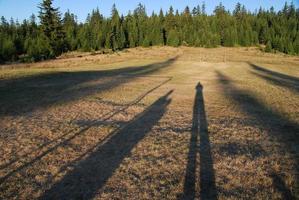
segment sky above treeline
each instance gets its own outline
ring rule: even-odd
[[[237,3],[238,2],[246,6],[245,7],[249,10],[253,12],[261,7],[267,9],[273,6],[276,11],[281,9],[284,6],[285,2],[289,3],[293,2],[297,9],[299,6],[299,0],[292,0],[294,1],[284,0],[204,0],[206,1],[198,0],[54,0],[54,6],[59,7],[61,12],[63,13],[69,10],[77,16],[79,22],[84,22],[88,14],[94,9],[98,7],[100,11],[105,17],[109,17],[111,13],[111,7],[115,2],[116,6],[120,13],[126,15],[130,9],[132,11],[137,7],[138,3],[145,5],[148,14],[151,14],[154,10],[157,14],[161,8],[165,11],[167,11],[171,5],[172,6],[180,11],[182,11],[188,5],[191,9],[199,4],[201,5],[204,1],[206,6],[206,13],[211,14],[216,6],[221,2],[226,8],[232,11]],[[41,0],[0,0],[0,16],[4,16],[8,21],[11,17],[20,21],[28,19],[31,14],[38,14],[38,9],[37,7]]]

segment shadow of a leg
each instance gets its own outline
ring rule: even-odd
[[[196,191],[195,187],[196,177],[196,166],[197,162],[196,162],[198,151],[198,145],[199,127],[199,123],[198,118],[199,120],[198,114],[199,116],[198,109],[198,94],[196,93],[194,101],[193,112],[192,127],[191,134],[190,143],[189,147],[188,160],[185,178],[183,199],[194,199],[195,197]]]
[[[136,144],[145,137],[145,136],[151,129],[162,117],[166,111],[167,107],[171,100],[167,97],[172,93],[172,90],[155,102],[148,108],[125,127],[117,132],[105,143],[83,160],[78,163],[75,168],[63,177],[62,180],[57,183],[44,194],[40,199],[93,199],[97,193],[105,184],[119,166],[125,157],[127,157]]]
[[[197,98],[198,108],[197,112],[199,113],[198,118],[199,116],[199,122],[200,144],[200,195],[201,199],[217,199],[217,192],[215,182],[215,175],[213,167],[213,161],[211,153],[211,147],[209,137],[205,108],[203,93],[203,88],[200,82],[197,86]]]

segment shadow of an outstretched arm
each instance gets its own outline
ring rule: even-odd
[[[263,79],[274,85],[286,88],[292,91],[299,92],[299,78],[284,74],[267,69],[264,68],[251,63],[249,63],[253,70],[255,71],[251,72],[251,73],[258,77]]]
[[[281,114],[271,109],[266,105],[256,98],[253,94],[246,90],[239,89],[235,87],[231,79],[221,73],[217,71],[218,79],[221,86],[223,90],[225,97],[230,99],[246,114],[250,117],[255,120],[255,125],[267,131],[269,135],[282,145],[283,148],[281,150],[290,154],[292,159],[295,161],[294,172],[295,180],[299,181],[298,172],[298,166],[299,164],[296,153],[292,147],[293,146],[298,146],[299,142],[299,127],[298,123],[292,121],[285,117]],[[283,196],[287,195],[290,196],[289,189],[281,187],[279,188],[275,188],[283,194]],[[279,184],[274,184],[275,187]],[[285,185],[280,183],[279,185]]]
[[[44,73],[30,76],[6,80],[0,80],[0,116],[14,115],[12,116],[23,114],[27,112],[33,111],[39,108],[45,108],[57,103],[65,103],[76,100],[89,95],[111,89],[130,81],[139,76],[146,76],[157,72],[171,65],[179,57],[174,57],[163,62],[155,63],[147,65],[134,67],[125,67],[117,69],[103,70],[80,71],[70,72],[69,71]],[[92,81],[100,81],[90,85],[84,84]]]
[[[100,146],[83,160],[79,161],[75,168],[64,176],[61,181],[55,184],[40,197],[40,199],[92,199],[99,191],[113,174],[125,157],[129,156],[130,153],[136,144],[145,137],[145,136],[162,117],[166,111],[171,100],[168,96],[173,92],[171,91],[156,101],[143,112],[137,116],[128,124],[122,129],[112,134],[112,137],[107,140],[104,144]]]

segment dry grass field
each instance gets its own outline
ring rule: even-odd
[[[182,47],[178,48],[162,47],[154,47],[147,49],[139,48],[108,55],[71,53],[56,60],[32,64],[19,64],[1,67],[0,76],[0,199],[299,199],[299,58],[280,54],[266,54],[255,48],[223,48],[207,49]]]

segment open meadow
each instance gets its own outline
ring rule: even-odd
[[[70,53],[53,60],[30,64],[0,65],[0,116],[0,199],[255,199],[299,199],[299,56],[265,53],[256,48],[229,48],[153,47],[151,48],[134,48],[111,54]]]

